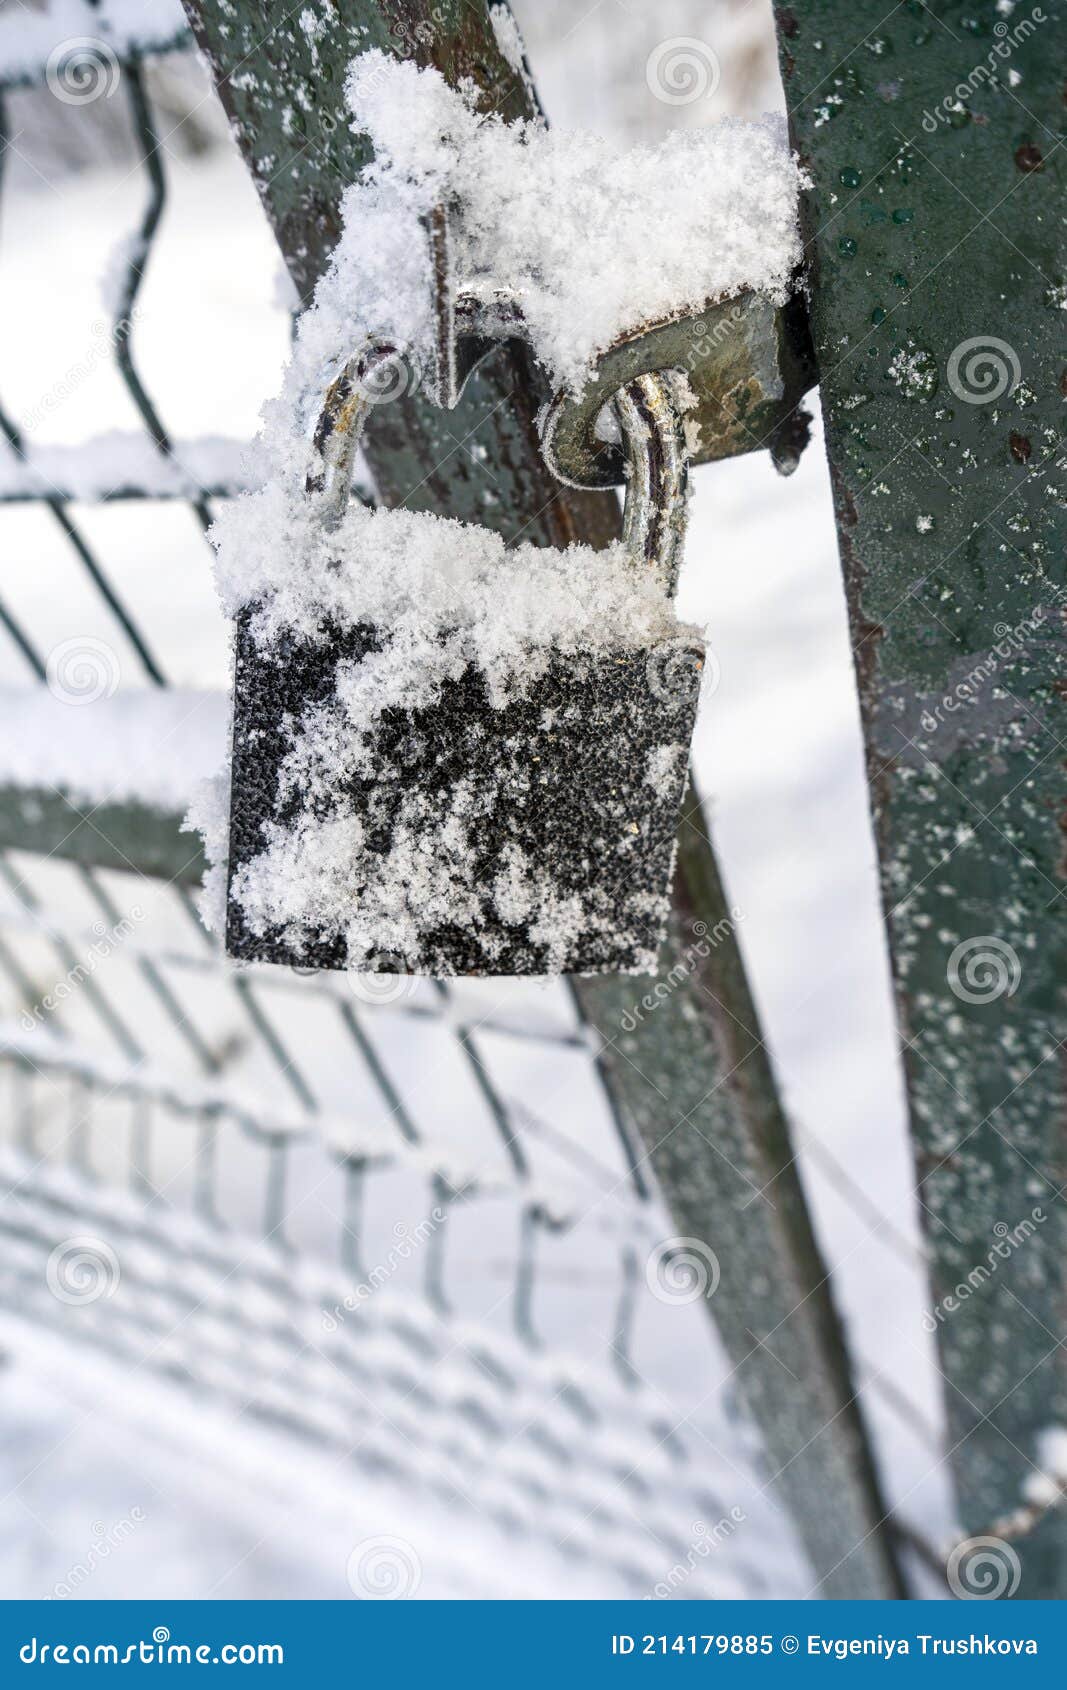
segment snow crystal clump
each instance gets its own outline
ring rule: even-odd
[[[183,831],[200,833],[203,841],[206,866],[197,900],[198,911],[205,928],[210,932],[221,936],[226,930],[226,892],[230,799],[230,766],[228,761],[216,774],[202,778],[196,783],[182,825]]]
[[[749,288],[783,302],[800,253],[796,203],[802,174],[789,151],[783,120],[771,114],[755,122],[727,119],[703,129],[673,132],[661,144],[629,150],[593,133],[550,130],[539,119],[513,123],[478,111],[475,85],[453,90],[439,73],[373,50],[354,59],[346,84],[354,127],[373,141],[375,159],[342,197],[343,232],[301,328],[283,391],[265,414],[265,473],[292,466],[293,414],[310,430],[319,398],[344,361],[367,340],[385,340],[408,356],[415,378],[433,359],[433,275],[426,227],[435,206],[450,207],[456,284],[482,294],[501,288],[517,291],[534,351],[556,384],[580,392],[601,353],[623,332]]]
[[[221,509],[211,533],[217,552],[217,581],[227,615],[251,606],[251,632],[267,648],[286,630],[312,640],[326,637],[328,628],[371,624],[385,634],[385,649],[363,660],[375,671],[357,708],[432,702],[435,676],[456,676],[470,663],[483,672],[492,698],[503,700],[521,673],[529,681],[544,672],[549,652],[632,650],[678,631],[671,601],[657,576],[639,567],[621,541],[599,551],[583,545],[557,550],[524,543],[510,548],[492,530],[428,514],[350,506],[338,528],[325,531],[311,503],[276,480],[256,493],[240,497]]]
[[[783,119],[769,115],[755,122],[726,119],[702,129],[672,132],[660,144],[627,150],[595,133],[547,129],[540,119],[511,123],[477,109],[478,91],[472,83],[453,91],[435,69],[423,70],[374,50],[353,61],[346,88],[356,127],[370,136],[376,161],[344,199],[345,237],[359,285],[346,288],[346,303],[375,318],[379,300],[364,298],[368,240],[382,240],[390,218],[424,215],[437,203],[451,207],[457,280],[480,291],[499,287],[517,290],[535,352],[557,385],[581,391],[598,356],[624,331],[750,288],[783,302],[801,252],[796,221],[801,172],[789,151]],[[412,307],[420,244],[410,221],[392,335],[429,347],[425,323]]]
[[[1027,1479],[1024,1489],[1025,1498],[1034,1505],[1047,1508],[1063,1502],[1067,1491],[1067,1427],[1049,1426],[1040,1433],[1037,1442],[1037,1460],[1040,1468]]]

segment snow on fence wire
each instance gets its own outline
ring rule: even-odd
[[[700,1306],[676,1309],[669,1343],[657,1329],[665,1304],[699,1303],[662,1251],[669,1223],[600,1082],[593,1043],[566,988],[319,976],[225,965],[193,907],[200,849],[177,829],[193,765],[218,733],[220,699],[168,691],[163,663],[71,505],[154,498],[185,501],[205,528],[213,500],[244,485],[234,442],[175,442],[139,374],[134,351],[137,298],[166,197],[164,163],[140,55],[186,43],[176,6],[135,14],[122,3],[90,8],[71,2],[18,39],[0,27],[0,85],[25,86],[63,73],[58,36],[92,35],[128,106],[148,202],[112,292],[112,323],[92,355],[112,357],[144,424],[143,436],[105,436],[77,448],[36,445],[26,421],[1,410],[0,504],[34,504],[49,513],[107,614],[130,643],[151,692],[109,698],[118,676],[97,673],[81,639],[69,686],[98,688],[100,711],[55,713],[54,657],[1,599],[0,616],[21,666],[0,796],[0,968],[6,1004],[0,1039],[0,1162],[4,1186],[0,1296],[10,1312],[217,1395],[245,1413],[347,1454],[358,1468],[395,1474],[598,1569],[596,1594],[650,1591],[665,1579],[693,1595],[785,1588],[798,1578],[792,1548],[731,1548],[730,1574],[705,1564],[707,1545],[764,1515],[751,1432],[719,1388],[686,1432],[672,1430],[678,1409],[649,1379],[682,1337],[687,1372],[706,1382],[714,1352]],[[159,741],[170,741],[174,764],[144,779]],[[181,741],[180,725],[200,707],[212,726]]]

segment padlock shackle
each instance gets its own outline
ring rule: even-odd
[[[613,405],[628,459],[623,528],[624,540],[638,566],[654,570],[672,595],[676,586],[687,512],[688,460],[679,377],[671,370],[640,375],[614,395]],[[350,495],[355,455],[374,405],[396,396],[382,381],[387,372],[404,371],[401,351],[388,343],[373,343],[351,357],[327,389],[312,437],[312,454],[305,481],[305,493],[317,509],[324,529],[334,530],[343,519]]]
[[[688,508],[688,454],[678,376],[670,370],[639,376],[616,393],[613,402],[627,456],[627,475],[624,509],[624,541],[634,557],[659,575],[669,593],[674,595],[681,563]]]
[[[402,353],[388,342],[368,344],[362,351],[350,358],[328,387],[312,435],[312,452],[305,479],[305,493],[318,512],[323,527],[329,531],[339,526],[349,502],[355,456],[373,405],[395,395],[374,392],[384,370],[402,368]]]

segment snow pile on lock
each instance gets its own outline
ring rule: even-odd
[[[236,869],[231,889],[253,934],[285,930],[292,945],[343,934],[352,967],[383,952],[413,960],[428,933],[450,922],[484,934],[488,917],[526,928],[549,969],[560,966],[579,935],[606,927],[606,916],[593,899],[556,886],[549,865],[532,861],[512,845],[503,849],[487,884],[479,849],[494,812],[529,774],[510,767],[502,746],[479,763],[476,781],[459,781],[431,805],[420,788],[404,793],[392,821],[390,849],[372,848],[369,815],[350,798],[363,781],[383,782],[389,795],[414,778],[402,752],[384,750],[379,724],[436,704],[445,689],[476,673],[494,711],[537,693],[538,684],[557,660],[638,657],[699,636],[679,623],[664,585],[619,543],[598,551],[580,545],[560,551],[524,544],[510,549],[490,530],[428,515],[351,506],[336,529],[325,531],[312,504],[279,480],[227,508],[213,530],[226,606],[232,615],[247,609],[246,629],[269,675],[274,653],[318,649],[332,676],[327,696],[309,700],[286,721],[287,750],[278,770],[273,816],[264,818],[261,851]],[[685,744],[657,743],[657,769],[673,768],[677,796],[684,785]],[[365,630],[371,644],[354,655],[337,651],[338,630]],[[209,803],[197,817],[216,861],[221,842]],[[221,875],[210,879],[216,913]]]
[[[439,73],[373,50],[355,59],[346,82],[354,128],[370,137],[376,157],[342,201],[344,231],[303,331],[280,411],[284,428],[293,399],[324,388],[323,375],[338,356],[337,324],[344,323],[351,347],[362,338],[382,338],[409,351],[416,366],[432,357],[432,275],[424,221],[437,206],[449,207],[456,283],[488,296],[498,287],[518,296],[534,352],[556,385],[580,392],[600,355],[620,334],[749,288],[783,302],[801,253],[796,207],[803,176],[789,149],[783,120],[773,114],[756,121],[724,120],[703,129],[673,132],[661,144],[628,149],[593,133],[549,129],[539,119],[509,123],[478,110],[476,86],[450,87]]]
[[[503,699],[519,677],[541,674],[550,651],[635,649],[676,626],[671,600],[653,573],[636,568],[631,554],[620,542],[600,550],[580,545],[558,550],[523,543],[510,548],[490,529],[432,515],[351,505],[339,525],[327,531],[313,502],[276,480],[255,494],[233,501],[220,512],[212,531],[218,559],[217,577],[227,615],[252,606],[251,628],[258,642],[268,646],[286,631],[315,640],[330,625],[370,624],[387,632],[389,652],[404,672],[397,676],[388,660],[379,660],[366,702],[369,709],[428,701],[433,680],[473,662],[485,675],[492,697]]]

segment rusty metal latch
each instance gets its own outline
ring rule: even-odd
[[[688,460],[694,465],[767,448],[781,474],[794,470],[808,437],[810,418],[799,403],[816,381],[804,296],[798,289],[784,307],[749,291],[637,328],[618,340],[600,357],[594,377],[578,398],[565,391],[552,395],[541,413],[542,449],[551,471],[566,484],[587,489],[623,485],[627,476],[627,454],[611,413],[615,395],[643,377],[670,370],[685,379],[688,403],[684,421]],[[495,286],[480,288],[454,280],[448,214],[439,206],[430,221],[429,232],[435,283],[435,346],[428,384],[433,401],[447,410],[455,406],[473,369],[503,340],[526,339],[521,292]]]

